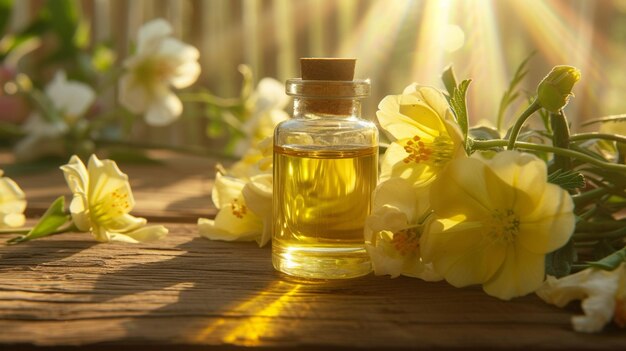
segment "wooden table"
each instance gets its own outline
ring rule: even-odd
[[[570,324],[571,314],[580,312],[578,306],[561,309],[545,304],[533,294],[507,303],[488,296],[478,287],[456,289],[444,283],[427,283],[416,279],[369,276],[346,281],[310,281],[291,278],[273,270],[270,262],[271,250],[252,243],[231,243],[211,241],[199,237],[195,223],[197,217],[215,215],[210,199],[214,161],[167,156],[162,165],[121,165],[122,170],[129,174],[137,202],[135,213],[166,225],[170,230],[169,237],[157,242],[137,245],[95,243],[88,234],[65,234],[9,247],[0,244],[0,349],[28,350],[51,345],[57,350],[86,349],[142,350],[152,348],[190,350],[211,348],[228,349],[238,346],[288,349],[349,348],[457,348],[626,349],[626,331],[611,327],[601,334],[588,335],[572,332]],[[56,195],[68,193],[60,171],[50,170],[43,173],[15,176],[30,198],[29,216],[36,218]]]

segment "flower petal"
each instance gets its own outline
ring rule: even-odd
[[[544,188],[547,184],[547,169],[544,161],[531,154],[507,150],[496,154],[492,159],[486,161],[495,174],[506,183],[515,188],[530,194],[540,194],[544,192]],[[515,201],[524,201],[518,207],[518,211],[527,208],[532,208],[537,204],[531,203],[525,203],[533,198],[523,197]],[[517,213],[521,215],[525,213]]]
[[[145,218],[135,217],[129,214],[125,214],[123,215],[117,216],[102,224],[111,232],[127,233],[138,229],[146,225],[147,221]]]
[[[146,111],[153,100],[152,94],[142,85],[132,73],[127,73],[122,76],[118,84],[118,99],[121,105],[123,106],[133,113],[138,114]]]
[[[559,279],[549,276],[545,283],[536,291],[537,295],[546,302],[562,308],[574,300],[583,300],[582,307],[585,315],[572,317],[572,323],[575,330],[581,332],[599,332],[610,321],[616,308],[616,295],[620,288],[620,279],[625,279],[626,268],[624,263],[612,271],[601,270],[590,268]]]
[[[120,233],[118,232],[110,232],[110,241],[122,242],[129,243],[136,243],[149,242],[158,240],[162,238],[168,234],[168,229],[161,225],[154,225],[150,226],[144,226],[129,232]]]
[[[181,115],[183,108],[182,103],[176,95],[170,92],[157,101],[154,101],[149,105],[145,115],[145,119],[147,123],[153,126],[164,126],[169,124],[175,120]]]
[[[379,109],[376,114],[379,122],[384,131],[390,135],[393,139],[392,140],[413,138],[414,136],[418,136],[422,138],[432,138],[440,134],[438,133],[446,129],[442,122],[432,109],[420,103],[420,101],[417,97],[410,95],[391,95],[385,97],[379,105]]]
[[[436,272],[442,275],[451,285],[459,287],[487,282],[500,267],[504,259],[505,250],[503,245],[487,239],[483,233],[484,229],[480,223],[466,222],[456,222],[451,220],[441,219],[430,223],[421,238],[421,253],[425,262],[432,262]]]
[[[506,188],[502,181],[494,178],[493,174],[483,162],[470,158],[461,158],[451,161],[446,168],[439,173],[436,181],[432,183],[430,194],[430,200],[433,210],[441,217],[453,217],[461,214],[470,220],[475,219],[479,220],[490,215],[492,207],[490,195],[496,193],[502,188]],[[494,180],[494,183],[489,183],[487,179]]]
[[[422,187],[414,188],[412,183],[402,178],[393,177],[381,183],[374,189],[373,198],[372,211],[388,206],[394,207],[402,210],[407,216],[409,222],[413,223],[430,207],[428,199],[428,187]]]
[[[365,230],[365,242],[373,240],[371,236],[376,233],[384,231],[396,232],[407,227],[410,223],[406,212],[402,209],[389,205],[383,205],[382,207],[378,208],[366,219]]]
[[[439,89],[429,86],[421,86],[415,83],[413,83],[405,88],[402,94],[411,94],[416,96],[431,108],[439,116],[444,120],[453,121],[454,119],[452,112],[450,109],[448,101]]]
[[[381,173],[379,178],[381,182],[393,178],[402,178],[418,186],[427,184],[434,179],[435,174],[435,169],[424,163],[405,163],[403,161],[408,155],[403,146],[396,142],[392,142],[381,159]]]
[[[11,213],[22,213],[26,208],[26,198],[24,193],[22,189],[11,179],[7,177],[0,177],[0,213],[8,214]]]
[[[261,236],[257,238],[257,243],[262,247],[270,241],[272,233],[272,223],[273,219],[272,214],[272,208],[273,176],[270,174],[260,174],[252,177],[248,183],[243,187],[242,194],[245,202],[249,209],[261,218],[263,222],[263,230]]]
[[[74,193],[78,192],[85,193],[87,192],[89,185],[87,168],[85,166],[78,156],[74,155],[70,158],[69,163],[60,167],[64,174],[67,183],[71,191]]]
[[[251,230],[235,233],[229,228],[225,228],[216,224],[216,220],[212,220],[204,218],[199,218],[198,223],[198,229],[200,235],[211,240],[234,241],[255,241],[260,231],[256,227]]]
[[[61,70],[56,73],[51,83],[47,86],[45,90],[51,101],[56,109],[69,116],[74,118],[83,114],[87,111],[88,107],[95,101],[95,92],[89,85],[75,81],[68,81],[66,78],[65,72]]]
[[[509,245],[506,249],[506,257],[501,267],[491,279],[482,286],[486,293],[504,300],[509,300],[512,298],[525,295],[535,291],[540,287],[543,281],[545,272],[545,255],[533,253],[525,249],[520,245]]]
[[[91,229],[91,220],[89,215],[89,211],[86,194],[82,192],[75,192],[72,200],[69,207],[70,212],[73,221],[77,228],[82,231],[87,231]]]
[[[574,206],[571,196],[565,190],[554,184],[547,184],[541,194],[540,201],[534,208],[532,213],[526,215],[520,223],[518,239],[521,245],[530,251],[539,254],[545,254],[553,251],[565,245],[570,238],[575,228],[575,216],[573,212]]]
[[[139,30],[137,44],[137,52],[142,53],[148,51],[155,51],[158,47],[161,41],[172,33],[172,27],[165,19],[158,18],[144,24]]]
[[[88,168],[89,188],[87,195],[90,206],[109,201],[109,196],[119,196],[125,199],[126,205],[122,208],[118,209],[124,213],[129,213],[134,207],[135,203],[130,186],[127,175],[121,172],[116,163],[110,160],[99,160],[95,154],[90,157]]]
[[[212,200],[215,206],[220,209],[229,204],[235,199],[239,198],[241,195],[246,182],[234,177],[225,176],[218,172],[215,179],[212,192]]]
[[[392,233],[388,231],[380,232],[376,235],[375,245],[370,244],[366,244],[366,249],[371,259],[373,270],[376,275],[389,275],[393,278],[398,277],[403,272],[403,257],[392,247],[391,240]]]
[[[25,216],[21,213],[10,213],[0,212],[0,228],[7,227],[15,228],[23,226],[25,222]]]

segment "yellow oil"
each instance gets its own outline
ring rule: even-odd
[[[369,147],[349,149],[330,149],[320,150],[274,146],[274,182],[273,265],[277,270],[294,276],[326,279],[349,278],[368,274],[372,269],[364,244],[363,232],[365,220],[370,211],[371,203],[371,194],[377,183],[377,147]]]

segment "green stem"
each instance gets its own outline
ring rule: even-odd
[[[601,197],[609,193],[614,189],[606,187],[602,187],[587,191],[581,194],[577,195],[573,195],[572,198],[576,206],[579,207],[599,197]]]
[[[71,232],[76,232],[80,230],[76,226],[72,220],[66,227],[49,233],[45,235],[41,236],[30,237],[26,235],[15,237],[7,241],[7,245],[12,245],[37,239],[50,236],[55,235]]]
[[[183,93],[179,94],[180,99],[183,100],[193,102],[200,102],[219,107],[225,108],[229,108],[237,106],[241,104],[242,102],[240,98],[221,98],[205,92],[198,93]]]
[[[603,233],[576,233],[572,236],[575,241],[591,241],[605,239],[609,240],[622,238],[622,237],[626,236],[626,227],[622,227],[622,228],[615,230]]]
[[[514,149],[518,135],[525,122],[534,112],[538,111],[541,107],[541,106],[536,98],[520,116],[517,120],[511,131],[511,133],[507,145],[507,149],[510,150]]]
[[[613,134],[600,133],[596,132],[592,132],[590,133],[581,133],[570,136],[570,142],[581,141],[593,139],[602,139],[614,141],[624,143],[626,144],[626,137],[621,135]]]
[[[572,264],[571,266],[573,274],[574,273],[580,271],[581,271],[590,267],[590,265],[588,264],[584,264],[580,263],[582,264]]]
[[[597,221],[591,222],[585,221],[581,221],[576,224],[576,231],[600,231],[613,230],[620,229],[626,226],[626,220],[622,220],[620,221]]]
[[[569,148],[570,133],[566,118],[561,109],[558,113],[550,113],[550,121],[553,132],[553,146],[565,149]],[[553,166],[555,169],[570,170],[571,168],[571,158],[556,154],[555,153]]]
[[[548,152],[578,159],[600,167],[620,172],[626,172],[626,165],[614,164],[615,163],[604,162],[579,152],[567,149],[558,148],[553,146],[523,142],[515,142],[515,147],[522,149],[537,151]],[[475,140],[472,146],[473,150],[484,150],[508,145],[511,141],[504,139],[498,139],[494,140]]]

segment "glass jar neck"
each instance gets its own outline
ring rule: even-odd
[[[346,117],[352,117],[361,118],[361,103],[359,99],[333,98],[310,98],[298,96],[294,96],[294,105],[293,118],[309,118],[330,117],[335,118]]]

